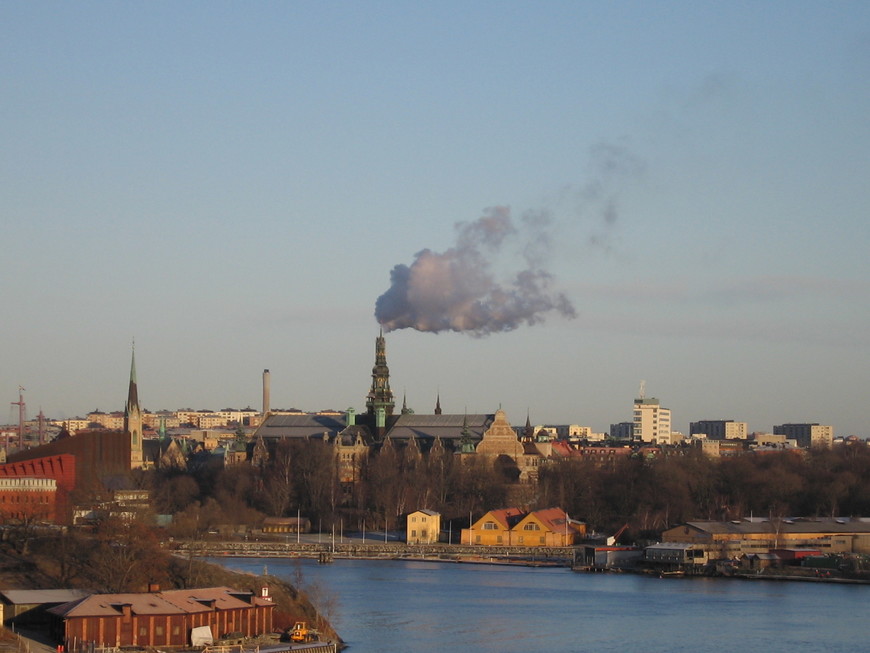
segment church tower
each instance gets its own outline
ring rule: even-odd
[[[366,401],[367,414],[378,419],[379,414],[383,417],[388,417],[392,415],[395,407],[393,396],[389,383],[389,371],[386,361],[386,353],[385,340],[382,329],[376,341],[376,351],[375,364],[372,370],[372,385]],[[383,427],[378,422],[375,427]]]
[[[144,466],[142,442],[142,430],[143,422],[138,397],[135,362],[135,348],[132,354],[131,368],[127,402],[125,407],[124,432],[130,437],[130,469],[140,469]]]

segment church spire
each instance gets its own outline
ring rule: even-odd
[[[436,399],[436,405],[434,413],[436,415],[441,415],[442,413],[442,409],[440,403],[440,390],[437,394]]]
[[[389,369],[387,365],[385,340],[382,328],[376,340],[375,364],[372,369],[372,385],[366,401],[366,405],[368,414],[374,416],[382,409],[385,416],[392,416],[395,405],[392,392],[389,383]]]
[[[139,403],[135,361],[135,341],[132,350],[130,375],[127,400],[125,408],[124,425],[124,431],[130,439],[130,469],[143,468],[142,431],[143,422]]]
[[[135,341],[132,347],[130,379],[129,380],[127,405],[126,403],[125,413],[129,413],[131,406],[135,406],[138,410],[138,392],[136,375],[135,356]]]

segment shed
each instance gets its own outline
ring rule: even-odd
[[[0,590],[0,614],[2,614],[2,623],[19,625],[48,623],[49,619],[45,612],[49,608],[86,597],[90,593],[83,590],[71,589],[45,589],[39,590],[21,589]]]

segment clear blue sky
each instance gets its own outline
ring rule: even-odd
[[[834,424],[836,434],[870,436],[866,411],[870,372],[870,2],[547,2],[76,2],[3,2],[0,7],[0,209],[3,218],[1,396],[11,403],[22,384],[30,412],[65,417],[122,409],[134,337],[141,400],[145,409],[260,407],[262,369],[272,371],[272,406],[312,409],[364,407],[379,326],[374,303],[390,286],[393,266],[411,266],[422,249],[442,256],[458,249],[456,226],[501,210],[517,228],[498,250],[473,249],[487,264],[487,279],[503,289],[535,252],[535,269],[552,275],[545,294],[569,301],[577,317],[542,306],[538,323],[482,337],[450,331],[435,334],[404,328],[386,334],[393,391],[418,412],[431,412],[439,390],[445,412],[490,412],[502,405],[513,423],[581,423],[600,430],[630,417],[639,382],[673,412],[675,429],[699,419],[737,419],[762,432],[784,421]],[[548,217],[546,229],[520,229],[527,216]]]

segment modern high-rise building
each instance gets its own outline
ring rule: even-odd
[[[820,425],[817,423],[805,423],[801,424],[789,424],[775,425],[772,432],[777,435],[783,435],[790,439],[796,440],[798,446],[806,448],[815,447],[831,447],[833,443],[833,426],[827,425]]]
[[[741,439],[746,439],[748,435],[748,426],[746,422],[737,422],[733,420],[703,420],[695,422],[690,422],[689,436],[694,436],[705,435],[707,439],[714,440]]]
[[[671,409],[661,407],[658,398],[647,398],[642,396],[634,400],[633,425],[633,440],[648,443],[670,443],[671,431]]]

